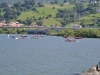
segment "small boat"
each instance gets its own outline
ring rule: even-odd
[[[15,38],[15,36],[13,35],[9,35],[9,33],[7,38]]]
[[[75,37],[75,39],[82,39],[82,37],[78,36],[79,37]]]
[[[27,37],[27,35],[21,35],[21,37]]]
[[[75,40],[69,39],[65,40],[68,42],[75,42]]]
[[[24,38],[28,36],[24,36],[22,35],[17,38],[22,39],[26,39]]]
[[[40,38],[36,35],[34,35],[33,38],[35,39]]]
[[[15,38],[15,36],[12,36],[12,38]]]
[[[70,42],[80,42],[76,40],[71,38],[67,38],[67,40],[65,41]]]
[[[42,35],[40,35],[40,37],[45,37]]]
[[[7,38],[9,38],[11,36],[8,34]]]
[[[67,38],[69,36],[64,36],[64,38]]]
[[[14,37],[16,39],[26,39],[26,36],[21,36],[23,35]]]

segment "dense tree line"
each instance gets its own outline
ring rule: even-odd
[[[7,29],[9,28],[0,28],[0,34],[27,34],[26,30],[22,29],[17,29],[13,28]]]
[[[94,29],[75,29],[77,30],[69,29],[64,29],[66,30],[61,30],[58,32],[53,31],[55,30],[49,30],[47,33],[47,35],[55,35],[56,34],[58,36],[66,36],[71,37],[80,36],[84,38],[100,38],[100,30],[96,29],[92,30]]]
[[[17,9],[17,10],[24,11],[28,9],[30,9],[36,5],[34,0],[25,0],[24,3],[19,2],[15,3],[14,3],[13,7]]]
[[[67,36],[71,37],[80,36],[84,38],[100,38],[100,30],[96,29],[84,29],[80,28],[82,29],[75,29],[77,30],[72,29],[68,29],[60,30],[57,32],[53,30],[48,30],[48,33],[47,31],[46,35],[52,35],[63,36]],[[27,29],[25,30],[26,29],[22,29],[8,28],[10,29],[6,28],[0,28],[0,34],[27,34]]]

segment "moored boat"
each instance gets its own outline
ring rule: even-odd
[[[65,40],[68,42],[75,42],[75,40],[69,39]]]
[[[80,42],[72,38],[67,38],[67,40],[65,41],[70,42]]]
[[[62,37],[67,38],[69,36],[64,36]]]
[[[82,37],[78,36],[79,37],[75,37],[75,39],[82,39]]]
[[[21,37],[27,37],[27,35],[21,35]]]
[[[39,38],[38,35],[34,35],[33,38],[35,39]]]

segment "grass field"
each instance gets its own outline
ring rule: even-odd
[[[53,25],[61,25],[59,22],[52,18],[44,20],[44,26],[47,26],[50,25],[48,26]]]

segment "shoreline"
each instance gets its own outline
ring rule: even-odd
[[[100,71],[97,70],[97,65],[94,65],[86,71],[81,74],[82,75],[100,75]]]

